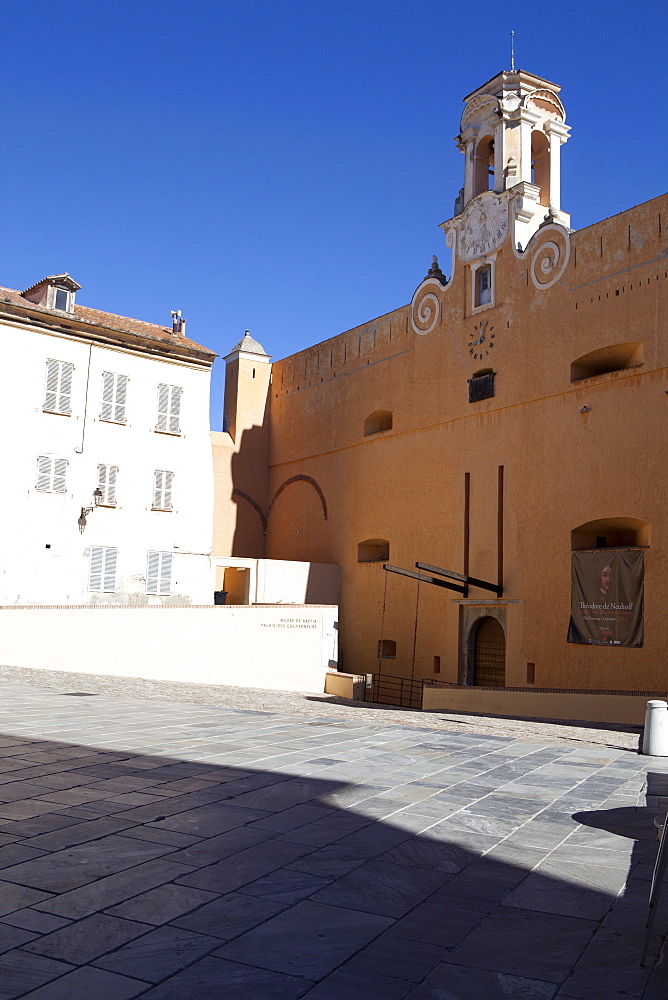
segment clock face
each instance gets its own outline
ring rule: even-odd
[[[478,361],[491,356],[495,342],[495,337],[494,326],[485,320],[482,320],[474,325],[472,335],[467,344],[468,351],[473,361]]]
[[[496,195],[475,199],[466,210],[460,228],[460,257],[467,261],[483,256],[499,247],[505,239],[508,229],[508,213],[506,204]]]

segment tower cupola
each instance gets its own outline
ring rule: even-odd
[[[465,157],[464,184],[455,203],[455,216],[460,215],[473,199],[489,191],[498,193],[512,191],[519,199],[515,216],[516,244],[523,248],[545,218],[569,228],[571,218],[560,210],[560,147],[567,141],[570,129],[565,123],[565,111],[559,96],[560,86],[522,70],[501,72],[465,98],[465,105],[456,142]]]

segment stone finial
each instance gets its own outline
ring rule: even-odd
[[[444,285],[447,283],[447,279],[443,273],[439,265],[438,259],[436,255],[432,255],[432,264],[428,271],[426,278],[422,280],[435,279]]]
[[[544,223],[550,224],[558,221],[558,212],[553,202],[550,201],[546,215],[544,217]]]

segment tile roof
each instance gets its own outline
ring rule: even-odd
[[[161,342],[167,345],[176,346],[210,356],[212,360],[217,356],[215,352],[178,333],[174,333],[170,328],[76,304],[72,314],[38,305],[24,298],[21,292],[0,286],[0,305],[4,302],[23,307],[32,312],[44,313],[45,318],[53,318],[66,323],[68,318],[93,326],[135,335],[153,342]]]
[[[245,331],[244,337],[231,349],[230,354],[240,351],[256,354],[264,356],[268,356],[260,343],[252,337],[250,335],[249,331]]]

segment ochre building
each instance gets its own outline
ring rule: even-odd
[[[520,70],[501,73],[466,98],[457,143],[464,156],[464,180],[451,220],[442,224],[449,261],[441,268],[435,258],[411,303],[272,365],[259,343],[246,336],[228,356],[224,431],[213,435],[217,490],[214,553],[222,555],[339,564],[341,670],[464,686],[663,692],[668,688],[668,555],[666,547],[668,196],[660,197],[576,232],[561,207],[559,159],[569,132],[557,85]],[[577,574],[581,563],[593,573],[593,598]],[[584,619],[568,634],[573,600]],[[421,581],[383,569],[386,564],[423,577]]]

